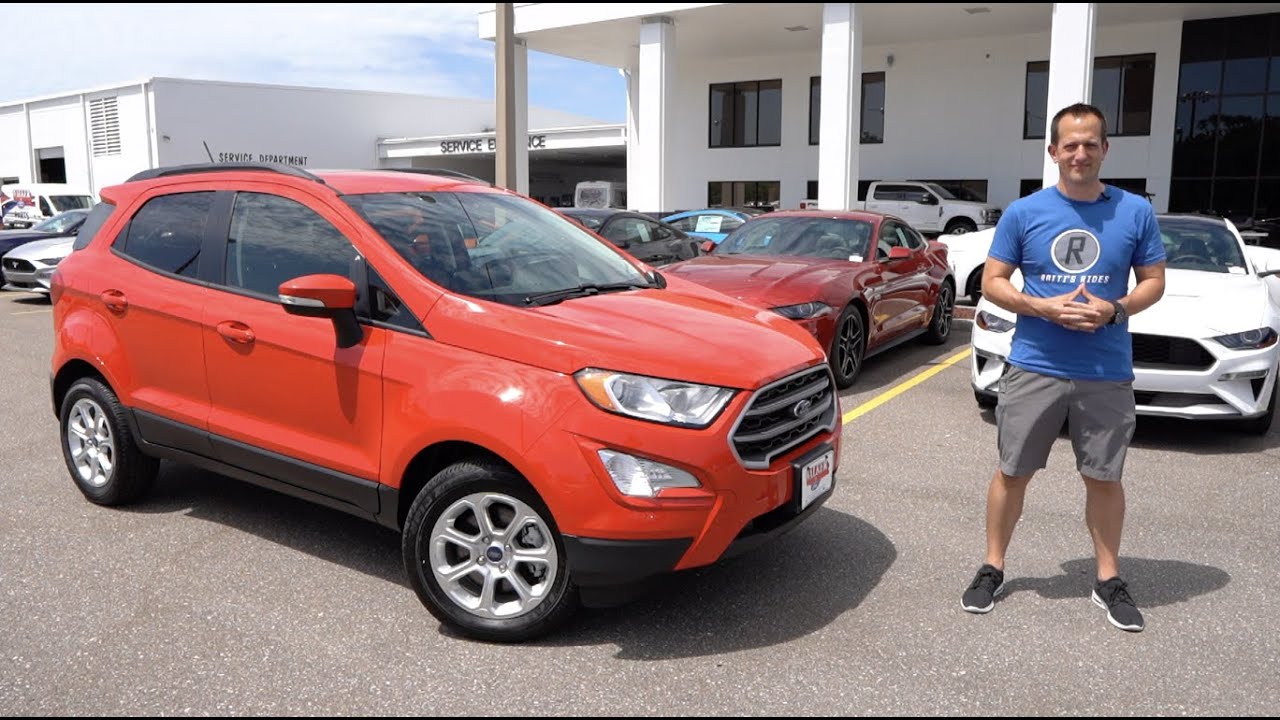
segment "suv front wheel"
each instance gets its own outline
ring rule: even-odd
[[[65,462],[74,482],[89,501],[102,505],[122,505],[138,499],[149,489],[158,472],[159,461],[142,453],[135,442],[123,408],[114,392],[106,385],[94,378],[82,378],[72,385],[63,399],[60,412],[61,443]]]
[[[578,593],[570,578],[562,539],[548,510],[527,483],[507,466],[487,461],[469,460],[453,464],[436,475],[413,502],[405,522],[402,539],[403,562],[411,584],[425,606],[439,620],[466,635],[485,641],[521,642],[546,634],[565,621],[578,608]]]

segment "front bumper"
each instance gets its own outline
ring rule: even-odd
[[[16,261],[5,259],[3,269],[3,289],[9,289],[48,293],[51,287],[52,276],[57,266],[48,266],[28,261]]]
[[[548,505],[565,540],[567,557],[577,584],[590,587],[629,583],[654,575],[708,565],[759,546],[811,516],[834,493],[840,453],[840,419],[838,398],[832,393],[832,421],[819,427],[812,435],[764,463],[742,458],[731,438],[741,429],[738,422],[751,398],[741,392],[712,425],[699,431],[608,415],[590,405],[571,411],[559,428],[544,435],[531,449],[531,467],[544,469],[529,477]],[[601,449],[624,453],[679,468],[697,478],[702,487],[667,491],[654,498],[622,495],[597,454]],[[831,451],[833,487],[801,510],[795,500],[799,490],[798,467],[825,447]]]
[[[1233,420],[1257,417],[1266,413],[1280,362],[1280,345],[1258,350],[1231,350],[1211,341],[1202,341],[1185,338],[1167,338],[1189,348],[1193,342],[1203,349],[1196,362],[1185,365],[1146,363],[1135,357],[1134,383],[1135,410],[1138,415],[1198,420]],[[975,327],[972,340],[971,367],[971,384],[977,395],[990,399],[998,398],[1000,377],[1005,369],[1009,343],[1003,336],[1013,333],[993,333]]]

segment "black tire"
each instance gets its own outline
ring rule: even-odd
[[[977,228],[976,224],[971,220],[967,218],[955,218],[948,222],[945,227],[944,234],[951,235],[957,235],[975,232]]]
[[[1273,385],[1273,390],[1266,411],[1263,415],[1254,418],[1238,421],[1236,427],[1242,433],[1259,436],[1266,435],[1272,426],[1277,404],[1277,393],[1280,389],[1280,375]]]
[[[408,579],[424,606],[441,622],[464,635],[484,641],[510,643],[531,640],[551,632],[568,620],[579,608],[579,593],[571,578],[563,541],[551,514],[533,489],[508,466],[485,460],[463,460],[447,467],[428,482],[410,508],[402,534],[402,556]],[[455,571],[452,580],[443,585],[440,575],[445,568]],[[533,552],[515,561],[521,546]],[[524,598],[517,590],[516,581],[529,596]],[[480,524],[484,516],[490,517],[488,526]],[[501,569],[492,570],[495,561]]]
[[[984,272],[984,265],[980,265],[971,273],[966,285],[966,294],[975,306],[981,300],[982,294],[982,280]]]
[[[127,504],[141,498],[150,488],[158,472],[159,460],[142,453],[135,440],[124,409],[114,392],[106,385],[94,378],[82,378],[73,384],[63,399],[60,411],[60,441],[65,462],[74,482],[88,500],[98,505],[111,506]]]
[[[866,349],[866,334],[865,325],[857,308],[851,305],[845,308],[837,320],[829,354],[829,361],[838,389],[846,389],[852,386],[862,367]]]
[[[995,408],[998,402],[998,396],[990,395],[977,390],[974,390],[975,401],[980,408],[985,409],[991,409]]]
[[[924,336],[924,340],[927,344],[938,345],[943,344],[949,339],[954,318],[955,298],[955,291],[950,280],[945,280],[940,288],[928,329]]]

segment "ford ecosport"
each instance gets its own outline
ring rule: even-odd
[[[51,386],[66,466],[79,489],[93,503],[112,506],[139,499],[154,478],[160,458],[180,461],[374,520],[401,531],[404,570],[423,604],[441,621],[473,638],[520,642],[550,631],[595,595],[663,572],[702,566],[767,539],[810,515],[831,495],[839,453],[840,406],[822,350],[808,333],[786,318],[661,274],[532,200],[476,180],[437,172],[379,171],[312,172],[272,165],[204,165],[148,170],[106,190],[52,281],[55,333]]]

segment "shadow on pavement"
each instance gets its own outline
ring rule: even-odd
[[[1119,562],[1120,575],[1128,583],[1130,591],[1139,608],[1152,608],[1184,602],[1194,597],[1219,590],[1232,580],[1229,574],[1218,568],[1185,561],[1122,557]],[[1061,563],[1062,574],[1047,578],[1027,577],[1013,577],[1007,581],[1000,600],[1018,592],[1034,592],[1044,598],[1055,600],[1089,597],[1095,580],[1095,560],[1091,557]]]

